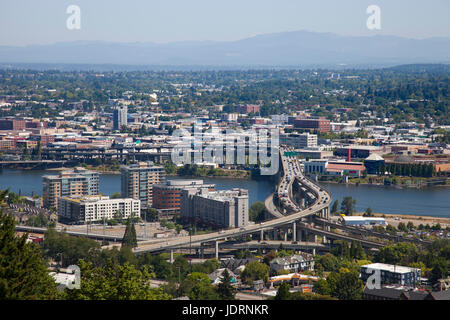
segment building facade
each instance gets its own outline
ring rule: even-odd
[[[77,168],[72,171],[63,171],[58,175],[49,175],[43,176],[43,205],[47,208],[58,208],[58,201],[59,197],[67,197],[89,195],[97,195],[99,192],[99,174],[96,172],[90,171],[83,168]]]
[[[181,218],[188,220],[201,222],[218,227],[242,227],[248,225],[248,190],[235,188],[231,190],[211,191],[204,189],[195,190],[191,189],[183,190],[181,194],[180,204]]]
[[[329,132],[331,131],[330,120],[328,120],[323,117],[319,117],[315,118],[311,117],[312,118],[306,118],[294,119],[293,123],[295,128],[300,129],[310,130],[312,131],[316,130],[318,132]]]
[[[361,280],[366,282],[369,277],[373,275],[375,269],[380,275],[380,280],[381,284],[398,284],[411,287],[414,287],[418,284],[420,284],[421,278],[421,269],[402,266],[385,264],[381,263],[375,263],[361,266]]]
[[[127,125],[127,106],[119,106],[115,108],[113,112],[113,130],[120,130],[122,127]]]
[[[292,134],[281,134],[280,137],[280,143],[295,148],[293,149],[298,149],[316,147],[317,145],[317,135],[308,133],[299,134],[295,133],[290,133]]]
[[[165,184],[159,184],[153,185],[153,192],[152,207],[158,209],[179,211],[180,209],[181,191],[185,189],[192,189],[197,190],[200,188],[205,188],[211,191],[215,191],[215,184],[204,184],[202,180],[167,180]]]
[[[121,167],[121,193],[122,197],[136,199],[141,201],[141,205],[144,209],[152,206],[153,192],[153,185],[165,183],[165,172],[163,166],[156,166],[151,162],[139,162],[139,163]]]
[[[60,197],[58,203],[58,214],[63,220],[84,223],[97,221],[101,221],[114,218],[118,213],[124,219],[131,217],[140,217],[140,201],[131,198],[111,199],[107,196],[79,196],[77,197]]]

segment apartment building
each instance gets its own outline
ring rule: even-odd
[[[210,191],[205,188],[197,190],[191,189],[182,190],[181,195],[180,206],[181,216],[183,219],[200,222],[218,227],[242,227],[248,225],[248,190],[236,188],[230,190]]]
[[[84,196],[64,197],[60,197],[58,203],[58,215],[62,220],[83,223],[98,221],[101,221],[114,218],[115,215],[120,214],[121,217],[125,219],[131,217],[140,217],[140,201],[135,199],[127,198],[115,199],[111,199],[107,196],[100,196]]]
[[[59,197],[67,197],[89,195],[97,195],[99,192],[99,174],[96,172],[90,171],[83,168],[76,168],[71,171],[63,171],[58,174],[60,175],[49,175],[43,176],[43,199],[44,207],[49,208],[58,208],[58,201]]]
[[[202,180],[176,180],[167,180],[165,184],[161,184],[153,185],[153,196],[152,207],[158,209],[179,211],[180,207],[181,191],[185,189],[192,189],[197,190],[201,188],[205,188],[211,191],[215,191],[215,184],[204,184]]]
[[[153,162],[140,162],[136,164],[121,167],[121,193],[122,197],[136,199],[141,201],[141,205],[144,209],[152,206],[153,192],[153,185],[165,183],[165,172],[163,166],[155,166]]]

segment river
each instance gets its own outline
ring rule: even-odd
[[[333,200],[341,200],[346,196],[352,196],[356,201],[356,211],[363,211],[370,206],[374,212],[397,214],[409,214],[450,218],[450,187],[436,187],[421,189],[400,189],[393,187],[358,185],[326,184],[325,186],[331,191]],[[37,194],[42,196],[42,175],[50,174],[54,171],[30,170],[22,170],[2,169],[0,173],[0,189],[5,189],[9,187],[11,191],[25,195]],[[194,178],[204,180],[205,183],[215,183],[218,190],[230,189],[234,187],[249,189],[249,204],[259,201],[264,201],[270,193],[274,192],[274,187],[270,181],[263,180],[259,181],[242,179],[216,178]],[[120,192],[120,175],[114,174],[100,174],[100,193],[111,195],[115,192]],[[168,177],[168,179],[181,179],[177,177]]]

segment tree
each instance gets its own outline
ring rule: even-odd
[[[332,295],[336,297],[340,300],[358,300],[362,298],[363,282],[359,278],[359,274],[356,272],[346,272],[344,273],[339,273],[338,281],[337,281],[335,289]]]
[[[185,280],[181,283],[181,292],[188,295],[189,298],[193,300],[217,300],[219,297],[219,295],[213,286],[211,285],[210,280],[207,274],[198,272],[193,272],[187,276]]]
[[[147,211],[146,216],[146,220],[150,222],[154,222],[158,220],[158,213],[156,209],[154,208],[148,208]]]
[[[117,199],[121,198],[121,193],[120,192],[116,192],[112,194],[111,198],[113,199]]]
[[[403,222],[401,222],[398,224],[398,228],[397,226],[398,230],[399,230],[403,232],[408,232],[408,228],[406,226]]]
[[[332,206],[331,213],[332,214],[336,215],[337,213],[338,215],[338,209],[339,201],[337,200],[335,200]]]
[[[222,273],[222,279],[220,283],[218,284],[217,291],[219,295],[219,298],[223,300],[234,300],[236,291],[232,286],[231,283],[232,278],[226,268]]]
[[[126,263],[123,265],[117,265],[110,262],[105,267],[95,267],[90,263],[80,260],[78,264],[81,272],[81,287],[77,290],[64,290],[65,298],[72,300],[168,300],[172,297],[162,292],[162,289],[155,289],[150,287],[151,274],[146,270],[142,271],[138,270],[133,266]]]
[[[291,296],[290,291],[289,292],[290,286],[286,282],[282,282],[277,291],[277,293],[275,297],[274,296],[274,300],[290,300]]]
[[[19,300],[30,299],[34,300],[39,299],[54,299],[57,295],[57,287],[54,279],[50,276],[45,263],[41,256],[41,250],[36,244],[27,242],[27,234],[20,237],[15,236],[15,221],[12,216],[0,212],[0,300],[11,299]]]
[[[374,215],[372,209],[369,207],[368,207],[363,215],[363,216],[368,217],[373,217]]]
[[[344,197],[341,204],[341,212],[342,210],[345,215],[352,215],[354,212],[354,207],[356,203],[356,199],[355,201],[351,196]]]
[[[254,280],[263,280],[265,283],[268,279],[269,273],[269,266],[263,263],[261,263],[257,261],[252,261],[246,265],[244,270],[243,270],[241,274],[241,278],[243,282],[248,284],[252,284]]]
[[[265,218],[265,205],[263,202],[259,201],[253,203],[250,208],[249,211],[249,219],[250,221],[259,222],[264,220]]]
[[[263,262],[267,265],[269,266],[271,261],[275,259],[276,257],[277,259],[277,252],[274,250],[272,250],[266,254],[263,259]]]
[[[122,246],[127,246],[132,248],[137,247],[137,237],[135,228],[134,223],[131,217],[128,220],[125,231],[122,241]]]

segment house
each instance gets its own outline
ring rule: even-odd
[[[362,297],[363,300],[425,300],[429,295],[429,293],[425,291],[413,290],[406,290],[402,287],[383,287],[379,289],[370,289],[366,287],[363,292]]]
[[[217,285],[222,282],[222,275],[225,270],[227,270],[231,277],[231,281],[229,281],[233,284],[237,282],[236,280],[237,278],[235,274],[230,270],[226,268],[221,268],[216,270],[210,274],[208,276],[211,281],[212,286],[213,285]]]
[[[242,259],[238,259],[230,258],[232,259],[222,260],[221,263],[221,268],[226,268],[233,271],[235,274],[240,272],[243,271],[243,266],[245,269],[245,265],[253,261],[259,261],[259,259],[255,258]]]
[[[286,270],[294,272],[309,270],[313,271],[314,267],[314,259],[312,255],[305,253],[296,254],[289,257],[277,258],[270,262],[270,268],[278,273],[280,270]]]

